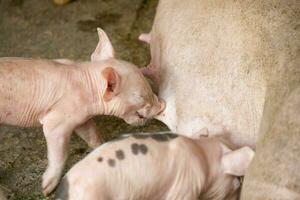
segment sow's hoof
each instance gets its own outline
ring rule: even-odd
[[[72,0],[53,0],[53,2],[57,5],[63,5],[68,3]]]

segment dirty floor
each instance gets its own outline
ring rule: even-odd
[[[97,43],[96,27],[101,27],[106,31],[114,46],[117,57],[130,61],[141,67],[145,66],[149,61],[149,50],[147,46],[137,40],[139,34],[150,30],[158,0],[77,0],[64,6],[54,6],[51,0],[0,0],[0,57],[10,57],[14,56],[40,58],[69,58],[79,60],[88,60]],[[10,200],[23,200],[44,199],[41,193],[41,177],[47,165],[45,140],[41,128],[25,129],[0,125],[0,190],[5,192]],[[155,131],[166,130],[165,126],[155,120],[151,121],[144,127],[132,127],[125,124],[122,120],[112,117],[96,116],[97,125],[105,140],[122,133],[144,131]],[[74,135],[71,142],[70,155],[67,164],[67,169],[90,151],[86,144]]]

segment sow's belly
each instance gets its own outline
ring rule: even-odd
[[[254,148],[259,135],[259,128],[258,124],[259,119],[254,115],[249,115],[252,113],[248,111],[250,105],[244,107],[239,104],[235,105],[240,105],[238,109],[234,106],[224,112],[225,103],[218,106],[207,104],[200,98],[186,99],[178,97],[175,92],[172,92],[172,87],[166,87],[165,90],[160,91],[160,97],[166,101],[166,109],[155,118],[166,124],[172,132],[173,132],[190,137],[197,137],[204,134],[209,134],[209,136],[217,135],[221,135],[229,142],[238,146],[236,147],[247,145]],[[204,131],[203,129],[207,129],[209,131]]]

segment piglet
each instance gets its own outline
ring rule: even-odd
[[[59,181],[67,155],[67,148],[71,134],[74,131],[92,147],[98,146],[101,141],[100,137],[97,133],[95,124],[91,118],[95,115],[113,115],[122,118],[128,123],[134,125],[144,124],[146,120],[161,112],[164,107],[163,101],[158,99],[156,95],[151,90],[150,86],[137,67],[130,63],[123,61],[114,58],[114,51],[109,39],[104,31],[98,28],[99,42],[94,52],[91,57],[92,62],[78,62],[65,59],[54,60],[50,60],[19,58],[0,58],[0,124],[5,124],[23,127],[33,127],[42,126],[47,143],[49,164],[47,169],[43,176],[43,192],[46,196],[53,190]]]
[[[56,200],[149,200],[181,200],[212,199],[216,200],[231,199],[237,199],[238,191],[240,184],[238,176],[243,176],[255,153],[249,147],[245,147],[232,151],[225,145],[216,138],[207,138],[205,137],[194,139],[169,133],[165,134],[149,134],[127,135],[105,144],[99,147],[92,152],[85,158],[70,169],[60,184],[56,193]]]

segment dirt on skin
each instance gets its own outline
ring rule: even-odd
[[[149,61],[149,47],[136,39],[140,33],[149,31],[154,17],[157,0],[77,0],[63,6],[55,6],[51,0],[0,0],[0,57],[10,57],[14,56],[40,58],[68,58],[78,60],[88,60],[98,41],[96,27],[101,27],[106,31],[114,46],[117,57],[134,63],[140,67],[146,66]],[[45,199],[41,192],[41,177],[47,166],[46,149],[46,144],[41,128],[25,129],[0,125],[0,188],[10,200],[21,200]],[[96,119],[98,128],[106,141],[113,137],[122,133],[145,131],[159,131],[168,129],[163,125],[154,120],[143,127],[132,127],[126,124],[121,120],[114,117],[97,116]],[[71,141],[69,155],[66,170],[91,151],[84,142],[74,134]]]

